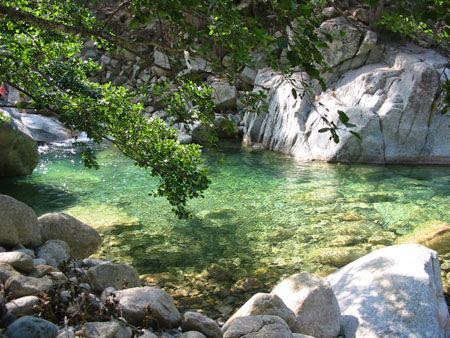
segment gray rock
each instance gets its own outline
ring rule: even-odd
[[[0,246],[0,254],[1,252],[5,252],[8,251],[4,248]]]
[[[29,277],[33,277],[40,278],[44,276],[49,274],[49,273],[58,271],[58,269],[52,266],[44,264],[40,265],[37,265],[28,275]]]
[[[338,336],[340,329],[340,322],[341,314],[337,300],[329,283],[321,278],[304,272],[288,277],[277,285],[271,293],[277,295],[296,316],[296,322],[294,332],[313,336],[319,338],[333,338]]]
[[[108,287],[112,287],[116,289],[123,289],[123,288],[140,286],[139,276],[135,269],[129,265],[123,264],[106,263],[92,267],[87,270],[87,275],[93,290],[100,292]]]
[[[37,317],[25,316],[13,322],[7,329],[6,333],[9,338],[53,338],[57,336],[58,329],[56,325],[46,320]]]
[[[191,72],[211,72],[212,70],[211,65],[204,59],[200,57],[191,57],[188,52],[185,52],[184,55],[187,69]]]
[[[0,253],[0,263],[8,264],[15,269],[21,272],[28,273],[32,271],[34,267],[33,260],[33,258],[21,252],[15,252],[14,251],[10,252]]]
[[[331,284],[339,302],[343,314],[342,327],[345,337],[446,337],[446,327],[450,329],[450,319],[443,293],[438,256],[435,252],[420,245],[414,244],[406,244],[382,248],[367,255],[349,264],[327,278]]]
[[[161,289],[153,287],[140,287],[117,291],[115,294],[115,299],[118,303],[118,308],[124,318],[131,323],[137,325],[141,325],[145,318],[148,316],[156,320],[161,328],[173,328],[178,326],[181,321],[181,316],[174,304],[171,296]]]
[[[89,322],[84,324],[83,329],[83,333],[86,338],[132,338],[132,330],[128,327],[123,326],[123,325],[116,321],[111,321],[109,322]]]
[[[35,254],[34,250],[25,248],[26,247],[17,246],[19,247],[16,247],[12,250],[10,251],[20,252],[24,253],[32,257],[33,258],[35,258]]]
[[[16,299],[15,299],[6,304],[6,308],[7,308],[9,312],[18,317],[33,315],[36,311],[35,307],[37,307],[40,303],[40,301],[38,297],[34,296],[26,296]]]
[[[66,141],[72,137],[72,133],[66,128],[56,119],[52,117],[48,117],[40,115],[32,114],[19,114],[22,122],[30,132],[33,139],[39,142],[44,142],[48,143],[55,142],[62,142]]]
[[[215,82],[211,84],[212,89],[213,87],[212,99],[215,104],[217,109],[222,110],[227,110],[227,109],[231,110],[236,109],[237,105],[237,92],[236,87],[224,82]]]
[[[6,281],[8,279],[13,276],[20,276],[21,274],[8,264],[4,263],[0,263],[0,283],[4,284]]]
[[[40,231],[38,224],[37,217],[33,210],[25,204],[9,196],[0,194],[0,215],[2,215],[0,222],[0,245],[11,246],[23,244],[24,245],[39,246],[42,242]],[[0,141],[0,163],[2,163],[1,154],[1,138]],[[1,164],[0,165],[0,177],[1,175]]]
[[[4,122],[0,124],[0,176],[15,176],[30,175],[38,163],[39,159],[36,141],[31,136],[29,132],[19,119],[12,118],[11,115],[0,109],[0,114],[12,119],[8,122]],[[5,243],[5,245],[13,245],[19,243]]]
[[[293,338],[314,338],[314,337],[307,335],[297,333],[293,333]]]
[[[190,332],[186,332],[181,335],[180,338],[207,338],[203,333],[196,331],[188,331]]]
[[[47,265],[47,261],[45,259],[41,258],[35,258],[34,260],[33,258],[33,263],[35,267],[41,265]]]
[[[50,213],[39,217],[39,224],[41,228],[43,240],[49,240],[53,239],[66,241],[65,242],[69,245],[72,258],[85,258],[96,252],[100,246],[102,241],[100,235],[95,229],[71,216],[63,213]]]
[[[329,55],[337,69],[329,76],[329,89],[321,93],[318,88],[313,101],[305,92],[301,83],[308,77],[303,73],[294,73],[288,81],[278,74],[269,69],[260,70],[255,81],[257,89],[265,88],[268,94],[268,111],[255,114],[248,111],[244,118],[246,128],[244,138],[247,143],[261,143],[267,149],[290,154],[300,160],[308,161],[315,160],[337,162],[392,163],[450,163],[450,139],[448,135],[449,116],[441,114],[439,90],[442,81],[439,76],[445,68],[448,59],[433,51],[413,46],[402,47],[391,45],[378,45],[375,32],[359,32],[350,27],[347,36],[356,41],[347,44],[345,39],[336,43],[347,46],[340,51],[337,45],[332,45]],[[319,133],[320,129],[328,127],[321,117],[325,115],[342,129],[339,132],[340,142],[336,144],[330,137],[330,133]],[[340,121],[338,111],[344,111],[356,127],[348,129]],[[292,93],[292,81],[296,82],[296,97]],[[380,51],[373,60],[367,58],[368,53],[376,55],[375,51]],[[361,141],[349,132],[356,131],[361,137]]]
[[[242,337],[261,338],[292,338],[293,336],[287,324],[279,317],[267,315],[255,316],[239,317],[230,322],[230,323],[223,335],[224,338],[238,338]]]
[[[18,298],[26,296],[36,296],[42,293],[48,293],[52,290],[53,286],[53,282],[50,278],[46,277],[40,278],[21,276],[14,276],[7,280],[5,287],[6,292],[14,298]]]
[[[147,330],[145,330],[143,334],[137,337],[140,338],[158,338],[158,336],[152,332],[151,332]]]
[[[246,65],[240,74],[240,79],[241,77],[242,81],[250,85],[252,85],[254,84],[257,73],[257,71],[247,66]]]
[[[47,262],[48,265],[55,267],[57,267],[64,262],[70,260],[70,248],[67,243],[61,240],[48,240],[43,246],[39,248],[37,254],[38,258],[43,259]]]
[[[155,50],[154,53],[154,64],[159,67],[165,69],[170,70],[171,68],[168,56],[165,54],[157,50]]]
[[[211,338],[222,338],[222,332],[220,328],[216,322],[200,313],[188,311],[188,312],[184,313],[182,320],[181,326],[184,331],[197,331],[203,333],[206,337]]]
[[[240,317],[260,315],[270,315],[277,316],[281,318],[287,323],[291,330],[295,329],[296,325],[296,317],[292,310],[289,309],[284,303],[277,295],[261,293],[258,293],[253,296],[240,308],[233,314],[223,326],[223,330],[227,331],[226,330],[229,325],[233,319]]]

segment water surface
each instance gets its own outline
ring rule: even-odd
[[[38,167],[31,177],[0,180],[0,192],[11,195],[33,207],[39,215],[53,211],[65,211],[100,229],[104,240],[100,256],[133,264],[141,274],[148,274],[147,281],[170,290],[183,307],[208,306],[222,313],[229,312],[234,305],[255,290],[267,290],[283,276],[303,270],[325,274],[375,248],[394,243],[397,238],[428,222],[450,222],[450,166],[388,166],[299,163],[285,156],[270,152],[246,152],[236,146],[226,145],[216,154],[206,154],[211,170],[212,183],[204,198],[193,201],[188,205],[193,215],[192,220],[177,220],[166,200],[148,196],[158,182],[146,171],[136,167],[112,148],[104,147],[96,153],[102,166],[100,170],[85,169],[76,150],[66,148],[52,149],[44,153]]]

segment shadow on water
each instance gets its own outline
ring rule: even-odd
[[[61,211],[61,210],[77,204],[79,200],[79,194],[75,194],[49,184],[45,184],[29,182],[24,182],[22,178],[4,178],[0,180],[0,194],[6,194],[32,207],[38,216],[49,212]]]

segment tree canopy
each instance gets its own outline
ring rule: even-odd
[[[96,45],[107,50],[121,49],[153,62],[149,48],[182,58],[185,53],[202,56],[208,60],[217,72],[232,78],[244,65],[253,63],[252,52],[263,50],[270,66],[285,73],[300,69],[325,86],[319,73],[326,67],[321,51],[333,37],[317,31],[322,19],[322,7],[332,5],[340,11],[339,3],[317,0],[260,0],[246,1],[224,0],[127,0],[123,1],[51,0],[0,0],[0,82],[6,83],[23,93],[26,98],[17,108],[33,110],[56,116],[69,128],[85,132],[96,144],[107,138],[139,166],[150,170],[160,181],[155,195],[166,197],[179,216],[187,216],[186,202],[201,195],[208,186],[207,170],[201,157],[201,147],[195,144],[183,145],[177,139],[177,131],[159,119],[147,119],[143,114],[142,98],[156,93],[164,102],[167,111],[178,121],[212,123],[215,112],[210,101],[210,88],[194,78],[173,75],[176,86],[146,86],[135,91],[109,83],[97,83],[90,76],[101,69],[99,65],[82,57],[82,47],[88,41],[94,41]],[[410,1],[424,9],[418,12],[404,2],[370,1],[364,2],[376,12],[378,24],[405,35],[428,34],[447,47],[449,31],[449,10],[444,0]],[[127,11],[133,17],[129,24],[130,36],[124,36],[116,16],[122,11]],[[84,145],[83,158],[88,166],[97,167],[94,154],[90,148]],[[99,6],[108,10],[99,12]]]

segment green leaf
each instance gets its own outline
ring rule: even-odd
[[[340,110],[337,111],[339,116],[340,121],[344,124],[348,123],[350,119],[349,119],[348,115],[344,112]]]

